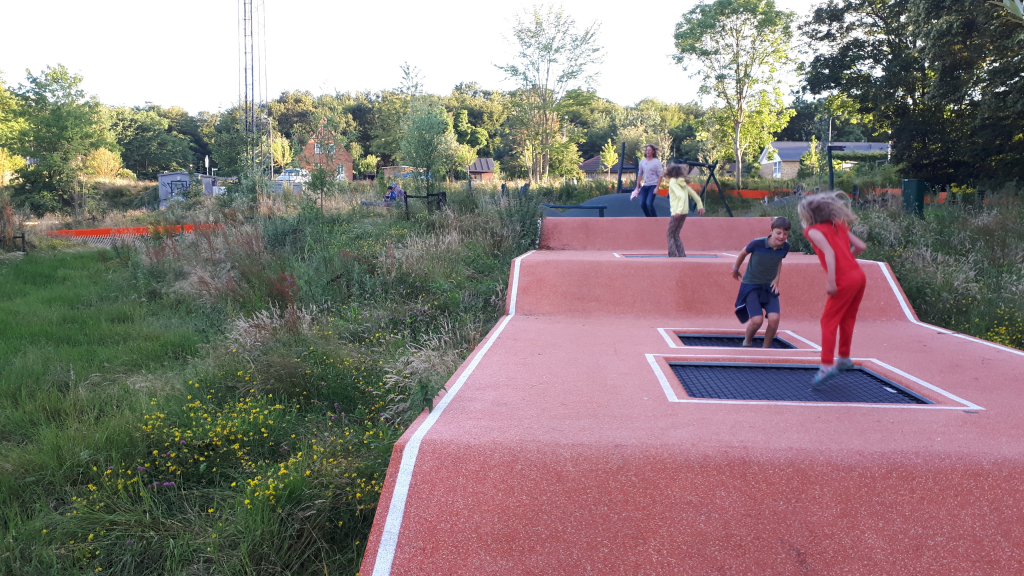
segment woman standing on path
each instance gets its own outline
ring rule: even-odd
[[[656,156],[659,148],[655,145],[649,144],[645,146],[645,158],[639,164],[636,181],[636,187],[629,200],[634,200],[639,194],[641,198],[641,207],[646,217],[657,217],[656,210],[653,204],[663,173],[663,167],[660,160]]]
[[[696,202],[697,212],[702,217],[705,211],[700,197],[688,184],[684,178],[684,169],[682,165],[672,163],[665,172],[665,177],[669,179],[669,194],[671,215],[667,235],[669,257],[687,257],[680,237],[681,229],[690,210],[690,198]]]

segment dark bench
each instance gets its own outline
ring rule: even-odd
[[[425,199],[429,205],[431,199],[435,199],[435,205],[438,210],[444,207],[447,201],[446,192],[442,191],[437,193],[429,193],[422,195],[411,195],[407,193],[404,196],[404,201],[406,216],[406,220],[410,219],[408,204],[408,199],[412,198],[415,199]]]
[[[540,205],[548,208],[563,209],[594,209],[599,211],[599,217],[604,217],[604,212],[608,207],[605,205],[561,205],[544,203]]]

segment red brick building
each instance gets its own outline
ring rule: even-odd
[[[353,160],[350,154],[340,143],[336,143],[336,136],[326,127],[325,122],[321,122],[321,126],[317,132],[307,143],[298,156],[298,162],[301,167],[307,170],[322,167],[335,174],[338,180],[351,180],[353,176]]]
[[[472,180],[485,182],[494,180],[494,172],[495,167],[493,158],[479,158],[467,167],[467,171],[470,175]]]

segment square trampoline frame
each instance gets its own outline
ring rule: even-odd
[[[930,400],[929,404],[895,404],[819,401],[738,400],[690,397],[682,384],[676,377],[672,368],[671,363],[724,363],[735,364],[752,363],[759,366],[767,364],[794,364],[809,368],[818,365],[817,356],[803,355],[779,357],[773,354],[762,356],[722,354],[704,354],[701,347],[692,347],[688,353],[682,346],[671,352],[645,353],[644,357],[652,370],[668,403],[695,404],[726,404],[780,406],[811,408],[858,408],[936,410],[984,411],[984,407],[947,391],[920,378],[875,358],[865,357],[852,358],[858,366],[866,368],[878,376],[896,383],[902,388]]]
[[[735,341],[741,341],[746,338],[744,334],[729,334],[699,333],[675,330],[674,334],[684,346],[699,348],[704,347],[727,348],[743,348],[739,343],[735,345],[727,344],[689,344],[685,342],[684,338],[706,339],[713,339]],[[773,346],[768,349],[777,350],[800,350],[800,348],[780,336],[777,333],[773,340]],[[758,341],[763,342],[765,337],[762,333],[758,332],[753,338],[754,343]],[[780,345],[778,346],[774,345],[777,341]],[[752,346],[755,348],[761,348],[761,346]]]
[[[907,405],[935,405],[934,401],[899,384],[886,377],[860,365],[841,374],[853,376],[860,373],[881,388],[891,388],[890,392],[910,401],[907,402],[884,402],[862,399],[840,400],[836,399],[762,398],[714,396],[692,396],[686,385],[675,371],[675,366],[684,367],[688,366],[718,368],[740,369],[747,368],[759,370],[797,370],[811,372],[816,369],[817,365],[800,363],[750,362],[733,362],[682,360],[668,360],[668,366],[689,398],[713,400],[752,401],[764,402],[839,403],[888,405],[892,404]],[[830,387],[837,384],[836,380],[821,386],[816,390],[836,396],[835,389]],[[793,386],[802,391],[812,392],[809,380],[806,385],[800,384]],[[745,386],[756,388],[756,383]]]

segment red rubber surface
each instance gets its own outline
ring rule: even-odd
[[[1024,574],[1024,422],[1021,395],[1024,355],[911,322],[881,264],[862,261],[869,283],[854,337],[853,356],[937,403],[916,408],[690,401],[675,381],[672,402],[651,365],[671,358],[816,363],[818,354],[810,345],[783,334],[803,350],[674,348],[657,328],[736,332],[742,328],[731,312],[738,285],[729,275],[733,259],[626,259],[611,252],[663,252],[666,219],[557,218],[545,221],[542,244],[563,249],[537,251],[520,260],[514,317],[496,327],[448,385],[473,368],[422,437],[408,489],[394,548],[381,544],[407,446],[427,417],[423,414],[396,446],[360,574],[432,575],[673,574]],[[824,303],[825,276],[815,257],[793,254],[785,260],[782,279],[782,328],[819,344],[818,318]],[[683,226],[687,252],[738,252],[753,237],[766,234],[767,219],[691,219]]]

